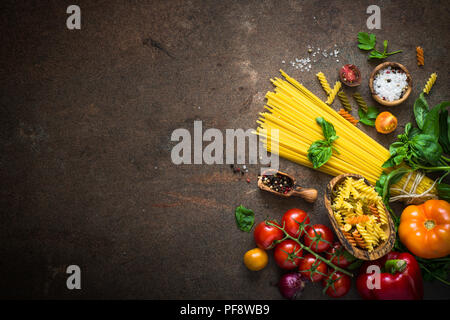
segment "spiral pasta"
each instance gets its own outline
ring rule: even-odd
[[[339,91],[337,95],[343,107],[347,112],[351,112],[352,108],[352,107],[347,96],[343,90]]]
[[[341,228],[342,231],[344,236],[347,240],[352,246],[356,246],[357,244],[353,236],[350,232],[344,230],[344,228]]]
[[[360,94],[359,92],[355,92],[353,95],[353,97],[357,103],[360,108],[365,112],[367,113],[368,111],[368,106],[366,102]]]
[[[356,119],[352,116],[352,115],[345,110],[344,109],[340,109],[338,112],[342,117],[351,123],[356,126],[356,124],[360,121]]]
[[[437,78],[437,74],[436,73],[432,73],[425,86],[423,90],[424,93],[429,94],[429,93],[435,82]]]
[[[332,89],[329,84],[327,80],[325,75],[321,72],[320,72],[316,74],[316,75],[322,87],[328,96]]]
[[[417,62],[418,66],[424,66],[424,52],[422,47],[418,46],[417,48],[416,46],[416,50]]]
[[[351,245],[370,251],[372,251],[379,245],[388,238],[387,230],[389,222],[385,208],[381,198],[372,186],[367,185],[363,179],[356,179],[352,177],[348,177],[343,181],[335,186],[332,197],[331,207],[333,210],[333,215],[344,235]]]
[[[361,216],[357,216],[348,218],[345,220],[347,224],[354,225],[364,223],[369,221],[370,219],[368,215],[359,215]]]
[[[341,88],[342,85],[340,81],[337,81],[334,86],[332,90],[329,93],[327,101],[326,99],[326,104],[331,105],[333,102],[337,94]]]

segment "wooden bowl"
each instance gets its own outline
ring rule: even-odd
[[[349,253],[359,259],[366,260],[375,260],[385,255],[391,251],[394,245],[396,237],[395,232],[394,224],[390,215],[385,206],[389,223],[385,231],[389,234],[387,240],[380,244],[372,251],[368,251],[351,245],[345,237],[338,223],[335,219],[331,205],[331,200],[332,192],[336,185],[339,185],[345,178],[350,177],[358,179],[363,179],[367,185],[371,186],[369,182],[365,178],[360,175],[347,173],[338,176],[332,179],[327,186],[324,198],[330,221],[341,243]]]
[[[395,106],[400,104],[404,102],[409,96],[412,90],[412,79],[410,74],[408,70],[402,64],[394,62],[387,62],[379,64],[377,67],[375,67],[369,79],[369,87],[373,98],[380,104],[386,106]],[[405,73],[407,77],[408,87],[403,95],[400,99],[392,101],[386,101],[381,98],[376,94],[373,86],[373,82],[376,74],[381,70],[390,67],[394,69],[400,69]]]

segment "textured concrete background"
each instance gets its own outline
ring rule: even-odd
[[[322,70],[333,83],[339,66],[352,62],[361,68],[364,80],[359,90],[372,105],[367,86],[368,74],[378,62],[367,62],[367,54],[356,47],[356,32],[366,31],[367,5],[378,4],[382,11],[382,29],[375,32],[380,42],[388,38],[391,50],[403,49],[402,53],[387,59],[407,65],[413,77],[414,91],[407,102],[391,110],[399,119],[400,128],[393,135],[381,136],[370,127],[358,126],[386,147],[412,118],[412,104],[430,73],[437,71],[439,76],[429,100],[432,105],[448,98],[449,62],[449,9],[445,1],[75,1],[82,9],[82,30],[70,31],[66,28],[66,9],[73,1],[2,1],[1,20],[1,150],[0,298],[133,298],[206,299],[279,299],[280,295],[274,286],[281,273],[271,258],[267,268],[257,273],[248,272],[242,262],[243,253],[254,246],[252,235],[239,231],[235,225],[234,208],[241,204],[255,210],[257,223],[269,216],[279,219],[288,208],[299,207],[310,212],[313,222],[329,224],[322,199],[324,187],[331,177],[281,159],[280,168],[295,175],[303,185],[320,189],[319,201],[311,205],[297,199],[282,200],[256,190],[257,166],[249,166],[251,185],[245,182],[246,177],[234,175],[227,165],[173,165],[170,159],[172,130],[183,127],[192,130],[194,119],[202,120],[205,128],[255,128],[255,121],[264,104],[264,94],[273,88],[268,80],[282,67],[320,97],[326,98],[314,74]],[[311,72],[301,72],[281,62],[307,56],[307,45],[328,49],[335,45],[341,50],[339,63],[330,58],[313,64]],[[67,291],[65,267],[76,263],[82,268],[82,290]],[[450,290],[437,283],[426,285],[426,298],[450,298]],[[319,286],[310,284],[303,295],[304,299],[324,299]],[[418,44],[425,48],[425,68],[416,67],[415,48]],[[354,288],[344,299],[359,298]]]

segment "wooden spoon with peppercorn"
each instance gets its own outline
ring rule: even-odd
[[[296,180],[291,176],[285,173],[279,171],[273,170],[268,170],[263,173],[258,179],[258,187],[262,190],[270,192],[279,196],[285,197],[289,197],[294,196],[302,198],[306,201],[311,203],[316,201],[318,193],[316,189],[310,188],[305,188],[300,186],[296,184]]]

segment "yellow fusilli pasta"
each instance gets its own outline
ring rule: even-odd
[[[389,237],[385,230],[389,227],[387,214],[382,200],[374,188],[366,184],[364,179],[356,179],[351,177],[347,177],[334,188],[332,202],[331,206],[333,210],[333,214],[344,235],[351,245],[370,251],[374,250],[379,245]]]
[[[423,90],[424,93],[429,94],[429,93],[435,82],[437,78],[437,74],[436,73],[432,73],[425,86]]]
[[[332,90],[330,92],[326,101],[327,104],[330,105],[332,104],[337,94],[341,88],[342,85],[340,81],[337,81],[334,86]]]
[[[321,72],[320,72],[316,74],[316,75],[322,87],[328,96],[332,89],[329,84],[327,80],[325,75]]]

